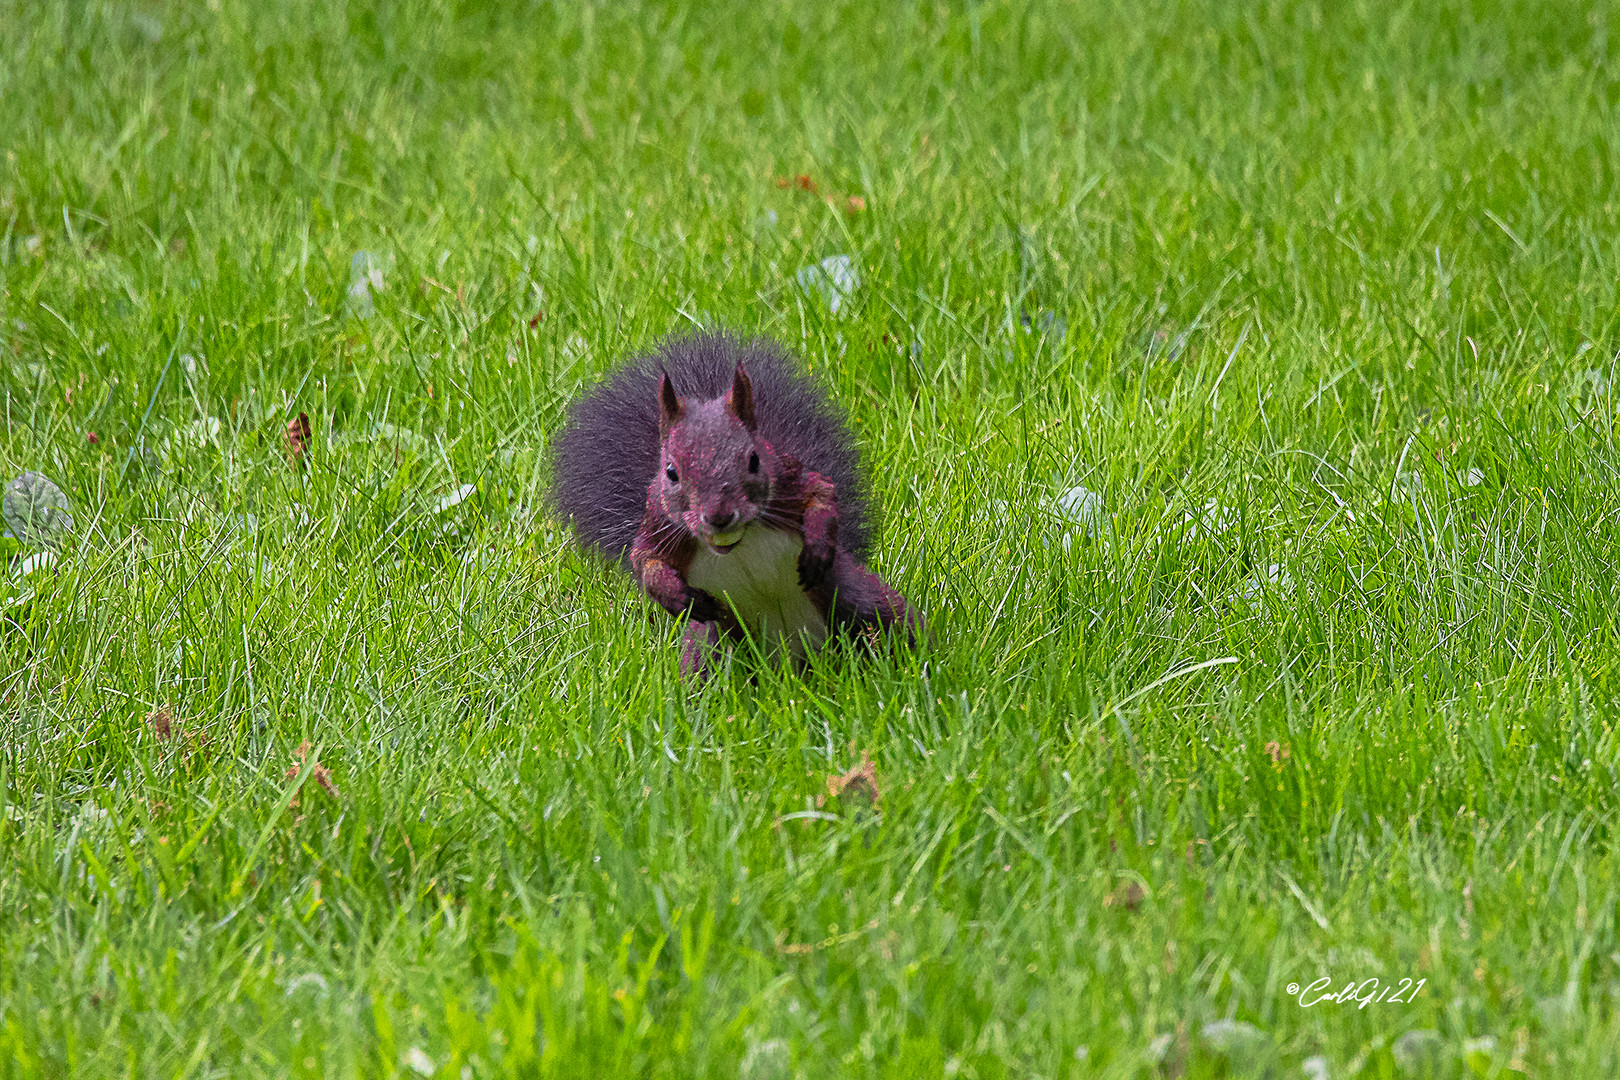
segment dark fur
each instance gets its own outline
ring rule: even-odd
[[[667,371],[678,396],[700,400],[720,398],[729,390],[739,361],[745,365],[754,387],[759,433],[772,447],[832,481],[839,498],[839,546],[861,559],[868,554],[872,536],[866,484],[858,454],[843,417],[795,359],[773,342],[721,333],[670,339],[653,353],[627,360],[575,401],[554,441],[551,499],[560,516],[570,521],[581,544],[627,566],[628,552],[646,513],[649,484],[660,462],[658,390],[661,371]]]

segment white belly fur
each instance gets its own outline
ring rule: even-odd
[[[723,555],[701,546],[688,569],[688,583],[728,603],[759,647],[770,656],[785,645],[795,657],[802,657],[807,649],[818,648],[827,636],[827,622],[799,585],[797,563],[803,540],[793,534],[754,525],[748,527],[738,545]]]

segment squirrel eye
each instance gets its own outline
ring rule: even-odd
[[[666,468],[665,473],[670,482],[674,483],[678,483],[678,475],[675,466],[671,465]]]
[[[759,469],[759,458],[757,452],[750,454],[748,465],[748,471],[751,473],[757,473]]]

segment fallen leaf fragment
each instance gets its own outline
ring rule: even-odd
[[[1104,900],[1104,907],[1121,907],[1128,911],[1135,911],[1140,905],[1145,896],[1145,891],[1139,883],[1131,880],[1121,882]]]
[[[860,763],[841,775],[827,775],[827,799],[840,798],[846,794],[863,799],[869,806],[876,808],[881,799],[881,791],[875,771],[875,765],[863,750]]]
[[[189,763],[193,758],[209,749],[211,739],[206,731],[190,729],[178,721],[172,705],[164,704],[146,714],[145,722],[158,742],[165,747],[165,754],[178,754],[181,761]]]
[[[290,459],[296,464],[302,460],[312,437],[312,430],[307,414],[300,412],[297,416],[286,423],[285,435]]]
[[[301,775],[305,768],[311,770],[311,777],[330,797],[339,798],[339,792],[332,778],[331,772],[317,760],[309,757],[313,746],[305,739],[293,752],[294,764],[290,765],[284,774],[284,779],[296,781]],[[298,806],[298,797],[296,794],[288,804],[291,808]]]

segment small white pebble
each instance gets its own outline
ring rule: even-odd
[[[818,263],[801,268],[795,275],[796,282],[806,293],[813,294],[825,304],[829,312],[836,316],[840,314],[846,300],[850,300],[861,285],[861,276],[850,255],[841,254],[826,257]]]

